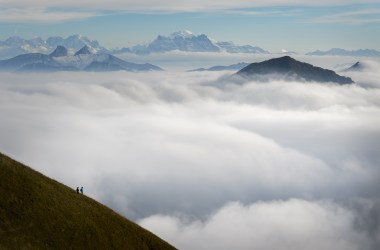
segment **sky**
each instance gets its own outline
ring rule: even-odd
[[[0,0],[0,39],[4,40],[8,37],[16,35],[26,38],[57,36],[68,36],[74,34],[81,34],[98,41],[107,48],[126,47],[151,41],[159,34],[166,35],[179,30],[189,30],[197,34],[206,34],[213,39],[221,41],[233,41],[238,44],[249,44],[261,47],[272,52],[278,52],[283,49],[304,53],[318,49],[325,50],[336,47],[352,50],[366,48],[380,50],[380,3],[376,0],[355,1],[349,0],[318,1],[284,0],[264,1],[260,0],[218,1],[172,1],[168,0],[156,1],[117,0],[105,1],[52,1]]]

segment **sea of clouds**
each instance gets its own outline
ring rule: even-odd
[[[356,84],[344,85],[274,81],[237,84],[228,77],[232,72],[161,72],[139,73],[116,72],[108,73],[76,73],[28,74],[0,73],[0,151],[73,188],[84,186],[85,193],[140,224],[181,249],[296,249],[374,250],[380,248],[380,78],[379,63],[367,62],[370,66],[363,72],[343,73],[353,78]]]

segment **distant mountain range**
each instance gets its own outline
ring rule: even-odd
[[[220,42],[212,40],[208,36],[204,34],[196,35],[189,31],[179,31],[173,33],[168,36],[164,36],[160,35],[154,40],[148,44],[144,45],[139,45],[129,48],[124,48],[117,50],[112,51],[116,54],[123,53],[147,54],[154,53],[160,53],[178,50],[178,51],[191,52],[216,52],[239,53],[253,53],[268,54],[269,52],[259,47],[255,47],[250,45],[244,45],[242,46],[236,45],[232,42]]]
[[[109,53],[110,51],[100,45],[98,41],[88,39],[87,37],[80,35],[73,35],[66,38],[63,38],[58,36],[50,37],[45,40],[39,37],[32,39],[27,40],[17,36],[11,37],[3,41],[0,41],[0,59],[4,59],[27,53],[50,53],[58,46],[62,46],[68,49],[72,53],[86,46],[94,53],[99,52],[104,52]]]
[[[10,59],[4,60],[0,60],[0,71],[32,71],[43,72],[66,71],[117,71],[121,70],[130,71],[147,71],[162,70],[162,69],[154,65],[148,63],[144,64],[138,64],[124,61],[112,55],[102,52],[94,53],[92,49],[86,45],[73,55],[69,53],[68,49],[62,46],[58,46],[51,54],[34,53],[30,53],[19,55]]]
[[[187,72],[204,71],[216,71],[233,70],[240,70],[245,67],[249,65],[249,63],[241,62],[239,63],[226,66],[215,66],[208,68],[201,68],[190,70]]]
[[[325,56],[344,56],[363,57],[379,57],[380,55],[380,51],[375,50],[371,49],[350,50],[347,50],[338,48],[334,48],[327,51],[322,51],[318,50],[311,52],[310,52],[305,55]]]
[[[353,83],[351,78],[338,75],[334,71],[314,66],[310,64],[298,61],[288,56],[283,56],[285,57],[276,58],[261,62],[253,63],[242,69],[238,72],[236,74],[245,78],[250,79],[261,80],[279,79],[289,81],[303,81],[307,82],[311,81],[316,82],[332,82],[342,84],[348,84]]]
[[[29,53],[41,53],[48,54],[55,50],[56,46],[62,46],[68,49],[69,53],[74,53],[86,45],[92,53],[97,53],[101,52],[111,54],[123,54],[130,53],[140,55],[145,55],[155,53],[163,53],[173,51],[191,52],[236,53],[263,54],[270,54],[270,52],[257,46],[247,45],[237,45],[233,42],[219,41],[214,40],[203,34],[195,34],[189,31],[178,31],[167,36],[159,35],[151,42],[147,44],[141,44],[130,47],[124,47],[120,49],[108,49],[102,46],[98,41],[90,39],[81,35],[72,35],[65,38],[58,36],[49,37],[45,40],[39,37],[31,39],[26,39],[16,36],[10,37],[4,41],[0,41],[0,59],[7,59],[19,55]],[[326,51],[317,50],[306,54],[321,56],[325,55],[342,56],[367,57],[376,57],[380,56],[380,51],[369,49],[363,49],[351,51],[337,48]],[[283,49],[280,54],[288,55],[297,54],[296,52],[289,52]]]
[[[239,46],[231,42],[219,42],[209,38],[208,36],[204,34],[196,35],[189,31],[177,31],[168,36],[164,36],[160,35],[150,43],[143,45],[138,45],[130,47],[126,47],[119,49],[107,49],[100,45],[98,41],[90,39],[81,35],[74,35],[64,38],[58,36],[50,37],[45,40],[39,37],[32,39],[25,39],[15,36],[0,42],[0,59],[4,59],[27,53],[50,53],[58,46],[65,46],[71,53],[77,51],[84,46],[87,46],[93,53],[102,52],[112,54],[119,54],[130,53],[144,55],[154,53],[161,53],[178,50],[178,51],[191,52],[215,52],[238,53],[253,53],[268,54],[269,52],[259,47],[248,45]]]

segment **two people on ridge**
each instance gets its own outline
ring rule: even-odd
[[[80,188],[80,190],[78,186],[76,189],[76,191],[79,195],[79,191],[82,195],[83,193],[83,187]]]

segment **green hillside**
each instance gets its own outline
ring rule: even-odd
[[[28,167],[23,165],[0,153],[0,249],[126,249],[130,250],[137,249],[141,250],[148,249],[176,249],[156,236],[101,204],[88,197],[76,193],[76,191],[35,171]]]

